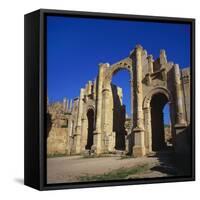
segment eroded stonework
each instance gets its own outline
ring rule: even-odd
[[[148,55],[146,50],[138,44],[129,56],[112,65],[107,63],[99,64],[99,71],[95,81],[88,81],[84,88],[80,88],[80,96],[70,101],[66,99],[59,103],[48,104],[47,122],[48,120],[47,149],[47,154],[65,154],[69,155],[80,154],[91,154],[122,153],[132,155],[136,157],[143,156],[154,151],[159,151],[166,147],[169,142],[176,152],[183,155],[189,148],[188,138],[190,133],[189,129],[190,121],[190,68],[180,69],[179,65],[167,61],[165,50],[161,50],[159,58],[154,60],[152,55]],[[121,88],[112,84],[112,76],[120,70],[126,70],[130,73],[131,97],[131,117],[126,117],[126,108],[122,101],[123,93]],[[163,116],[163,109],[166,104],[169,104],[171,127],[164,127]]]

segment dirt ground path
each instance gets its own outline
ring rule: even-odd
[[[149,169],[142,174],[137,174],[130,177],[133,178],[142,178],[161,177],[171,175],[166,171],[168,170],[164,170],[163,165],[166,169],[172,167],[167,165],[164,166],[160,158],[155,156],[150,157],[134,158],[128,158],[122,159],[119,157],[113,156],[115,157],[110,157],[88,158],[84,158],[80,156],[73,156],[69,157],[47,158],[47,183],[55,183],[74,182],[79,181],[80,176],[92,176],[107,173],[111,171],[116,170],[122,168],[128,168],[140,166],[148,164]],[[163,168],[162,170],[159,169]]]

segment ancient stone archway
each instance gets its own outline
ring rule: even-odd
[[[186,141],[186,129],[190,123],[190,100],[189,96],[190,86],[190,68],[181,69],[179,65],[167,61],[167,57],[164,50],[160,50],[160,56],[154,61],[153,56],[147,54],[147,52],[141,45],[137,45],[126,58],[112,65],[107,63],[99,64],[99,68],[98,75],[94,81],[88,81],[84,88],[80,88],[80,96],[73,100],[73,106],[68,107],[64,106],[64,110],[57,113],[59,117],[58,121],[63,123],[63,119],[69,119],[69,124],[67,131],[69,138],[68,152],[76,154],[79,154],[88,149],[92,149],[97,154],[113,152],[117,149],[124,150],[124,143],[126,146],[126,152],[136,157],[143,156],[152,151],[156,145],[153,144],[157,137],[161,137],[162,135],[157,136],[152,140],[154,133],[152,135],[152,118],[156,118],[160,114],[163,107],[166,102],[169,104],[172,133],[173,139],[172,143],[176,152],[181,152],[183,148],[187,148]],[[121,129],[116,135],[116,129],[113,129],[114,124],[123,124],[125,119],[121,118],[120,122],[116,122],[116,117],[120,112],[123,113],[123,106],[119,104],[120,100],[120,92],[117,87],[112,84],[112,76],[121,70],[126,70],[130,73],[131,97],[131,124],[129,129],[129,133],[126,138],[126,143],[124,141],[124,135],[117,141],[116,137],[124,133]],[[64,126],[61,124],[53,124],[53,127],[59,129]],[[53,106],[49,110],[49,114],[53,113],[57,105]],[[159,111],[155,109],[157,104],[161,105]],[[54,140],[53,130],[50,139]],[[163,139],[159,139],[157,143],[162,143]],[[118,96],[112,95],[118,92]],[[92,106],[93,113],[89,108]],[[160,120],[160,127],[162,124]],[[92,128],[92,122],[94,125]]]
[[[158,151],[163,150],[166,148],[165,137],[164,117],[163,112],[164,107],[168,102],[168,98],[167,100],[166,96],[161,93],[157,93],[152,97],[150,105],[151,105],[151,121],[152,139],[152,151]]]
[[[107,68],[106,73],[104,84],[104,88],[106,85],[108,80],[108,82],[111,82],[112,78],[112,76],[118,72],[119,71],[125,69],[129,71],[131,76],[131,80],[132,78],[132,61],[129,57],[127,58],[126,58],[112,65]]]
[[[89,100],[84,99],[85,103],[87,100],[87,103],[84,107],[83,115],[81,117],[82,126],[81,127],[81,152],[87,154],[91,150],[92,146],[94,143],[94,137],[95,119],[95,108],[93,102],[92,102]]]
[[[164,121],[163,123],[163,110],[164,106],[168,103],[170,108],[169,109],[170,113],[169,113],[171,120],[171,124],[172,128],[174,125],[173,116],[172,118],[174,111],[174,106],[172,96],[170,92],[166,88],[162,87],[157,87],[152,90],[145,96],[143,104],[144,114],[144,120],[145,138],[145,142],[146,152],[157,151],[162,150],[165,146]],[[172,138],[172,141],[174,141],[174,138]]]
[[[132,124],[131,133],[128,137],[127,152],[137,157],[143,156],[147,153],[152,151],[152,145],[151,136],[152,138],[151,127],[151,117],[150,106],[143,106],[143,102],[150,104],[151,97],[150,94],[155,92],[162,91],[159,93],[164,93],[168,99],[172,98],[172,91],[175,106],[170,106],[170,113],[173,113],[172,124],[178,124],[178,127],[185,127],[185,117],[183,103],[184,105],[183,93],[180,70],[179,66],[172,63],[168,63],[164,49],[160,51],[160,57],[154,62],[152,55],[147,56],[147,51],[143,49],[141,45],[137,45],[135,49],[130,53],[129,57],[126,58],[110,66],[108,63],[102,64],[99,65],[99,70],[97,84],[98,82],[97,93],[97,103],[96,110],[97,114],[96,119],[95,142],[95,147],[97,154],[104,152],[109,152],[114,150],[116,138],[112,128],[114,122],[112,114],[113,104],[113,99],[111,89],[111,84],[112,76],[120,70],[125,69],[129,71],[131,76],[131,114],[132,118],[131,120]],[[169,100],[170,104],[171,100]]]
[[[103,118],[103,135],[105,143],[104,144],[104,149],[108,149],[108,151],[112,152],[115,150],[125,150],[125,135],[126,137],[125,124],[126,114],[125,107],[122,102],[122,92],[119,88],[112,84],[112,77],[117,73],[122,70],[125,70],[129,72],[130,76],[130,80],[131,98],[132,98],[132,79],[133,79],[132,72],[132,63],[130,58],[127,58],[117,63],[105,68],[105,76],[103,80],[103,88],[102,92],[103,102],[103,114],[102,112]],[[132,99],[131,100],[131,117],[132,115],[132,103]]]
[[[150,107],[150,103],[152,98],[155,94],[162,94],[166,97],[169,102],[169,103],[173,103],[173,101],[171,93],[164,87],[156,87],[150,91],[144,98],[143,105],[143,109],[149,108]]]

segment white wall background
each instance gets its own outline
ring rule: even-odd
[[[196,149],[197,167],[197,182],[173,183],[116,187],[68,190],[43,192],[39,192],[23,185],[23,115],[24,111],[23,106],[24,102],[23,95],[23,88],[24,80],[23,76],[24,54],[23,50],[24,46],[24,14],[40,8],[75,10],[132,14],[165,16],[182,17],[189,17],[196,18],[196,68],[197,102],[200,101],[200,95],[199,91],[200,83],[199,53],[199,41],[200,27],[199,23],[200,17],[199,6],[197,0],[166,0],[140,0],[142,1],[126,0],[119,1],[115,0],[102,0],[98,1],[92,0],[38,0],[1,0],[0,3],[0,79],[0,149],[0,199],[9,199],[13,198],[28,199],[48,198],[49,200],[54,199],[92,199],[138,199],[175,199],[197,199],[196,196],[199,195],[200,186],[199,175],[200,170],[199,159],[200,154],[199,117],[200,105],[196,105],[197,121],[196,141],[197,145]]]

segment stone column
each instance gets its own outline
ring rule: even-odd
[[[75,153],[78,154],[80,153],[81,149],[81,127],[82,123],[80,122],[82,122],[83,106],[84,90],[85,89],[81,88],[80,93],[79,103],[78,110],[77,124],[76,129],[76,140]]]
[[[82,132],[81,139],[81,152],[85,152],[85,148],[87,143],[87,132],[88,134],[87,129],[87,118],[85,115],[82,119],[81,134]]]
[[[180,69],[178,64],[175,64],[174,67],[174,78],[175,88],[175,98],[176,114],[175,121],[176,123],[174,127],[175,129],[175,150],[176,154],[179,158],[179,160],[181,156],[183,160],[184,158],[185,160],[185,155],[189,154],[188,153],[188,149],[190,148],[188,145],[187,136],[187,132],[186,127],[187,127],[183,105],[183,90],[181,82]]]
[[[89,96],[92,92],[92,81],[88,81],[88,86],[87,90],[88,89],[87,93]]]
[[[175,96],[176,100],[175,98],[176,106],[176,124],[184,124],[185,126],[186,122],[184,113],[183,96],[183,90],[181,82],[180,69],[178,64],[175,64],[174,67],[175,86],[175,90],[176,98]]]
[[[85,94],[88,95],[88,83],[86,83],[85,86]]]
[[[67,142],[66,149],[67,155],[70,155],[71,149],[71,145],[72,131],[72,122],[71,118],[69,118],[68,123],[68,131],[67,135],[68,139],[68,144]]]
[[[68,100],[67,101],[66,96],[63,100],[63,111],[66,112],[67,112]]]
[[[164,49],[161,49],[160,52],[160,64],[163,65],[167,64],[167,58],[166,53]]]
[[[106,149],[104,150],[111,152],[115,149],[114,148],[113,134],[111,126],[112,122],[111,120],[112,109],[110,104],[111,90],[111,89],[108,84],[107,86],[107,87],[103,89],[104,105],[103,110],[104,118],[103,127],[103,131],[104,135],[103,136],[105,140],[105,145],[104,143]],[[107,83],[109,84],[111,83]]]
[[[148,61],[148,71],[151,75],[153,72],[153,60],[154,62],[153,57],[154,56],[150,55],[147,57]]]
[[[133,126],[133,116],[134,104],[133,106],[134,98],[134,94],[133,83],[134,83],[132,75],[131,74],[130,85],[131,93],[130,91],[131,97],[131,117],[130,115],[131,119],[131,126]]]
[[[151,75],[153,72],[153,61],[154,63],[153,57],[154,56],[150,55],[147,57],[148,63],[148,73],[146,75],[146,82],[148,86],[150,86],[152,82],[152,79]]]
[[[99,64],[99,70],[97,86],[97,104],[96,121],[96,130],[94,132],[94,143],[92,147],[96,154],[100,154],[101,153],[102,139],[101,134],[102,136],[102,128],[101,130],[102,122],[102,89],[103,85],[104,71],[105,64]]]
[[[150,152],[152,152],[152,134],[151,119],[151,107],[149,106],[150,107],[146,107],[144,111],[145,115],[145,132],[146,138],[145,136],[146,144],[145,144],[147,152],[145,153]]]
[[[145,155],[145,151],[144,134],[144,121],[142,104],[143,102],[143,97],[142,78],[142,53],[143,49],[142,46],[138,45],[137,45],[135,49],[135,60],[136,64],[135,69],[135,77],[134,94],[135,102],[134,106],[135,110],[134,115],[134,127],[133,125],[134,141],[133,154],[135,157],[139,157]]]
[[[96,78],[93,83],[93,89],[92,94],[93,92],[93,98],[96,99]]]
[[[131,93],[131,117],[130,115],[131,119],[131,125],[130,125],[132,130],[133,130],[134,118],[134,105],[135,107],[134,100],[135,102],[134,95],[134,83],[133,70],[131,73],[130,85]],[[131,155],[133,150],[133,140],[134,136],[132,131],[130,132],[129,132],[125,139],[126,143],[125,141],[126,148],[125,146],[126,152],[130,155]]]
[[[103,105],[103,110],[104,120],[103,125],[104,129],[103,130],[106,135],[108,135],[108,130],[107,130],[109,122],[108,121],[109,119],[108,118],[109,112],[108,114],[109,110],[109,96],[110,92],[109,88],[104,88],[103,91],[103,102],[104,100]]]
[[[73,103],[72,98],[70,101],[69,112],[72,112]]]
[[[71,154],[73,147],[73,133],[74,123],[72,119],[70,117],[69,121],[68,136],[69,140],[68,141],[68,145],[67,149],[68,155],[72,155]]]

